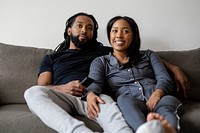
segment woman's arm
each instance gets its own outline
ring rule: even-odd
[[[94,81],[91,85],[87,87],[87,91],[88,91],[86,95],[87,107],[88,114],[90,118],[96,119],[97,116],[98,118],[98,114],[100,111],[98,103],[103,104],[104,104],[104,101],[97,95],[102,93],[102,89],[104,84],[104,72],[105,70],[104,65],[100,58],[97,58],[91,63],[90,67],[90,71],[88,76],[93,79],[94,79]]]
[[[87,87],[87,91],[89,92],[93,92],[97,94],[100,94],[104,91],[102,90],[104,86],[105,76],[105,65],[103,61],[102,61],[104,57],[99,57],[95,59],[94,59],[90,66],[90,70],[88,76],[89,77],[93,79],[94,81],[91,85]]]
[[[163,91],[161,90],[163,89],[156,89],[152,94],[146,103],[146,105],[148,109],[150,112],[153,111],[153,110],[159,101],[160,101],[161,97],[165,95]]]
[[[153,110],[162,97],[167,94],[167,95],[172,93],[174,89],[174,85],[172,80],[170,76],[162,62],[158,55],[154,52],[150,50],[148,52],[147,50],[147,55],[148,55],[150,60],[151,66],[154,72],[155,80],[157,81],[156,84],[154,92],[152,93],[150,97],[146,103],[147,107],[150,112],[153,111]]]
[[[100,111],[98,104],[101,103],[99,104],[104,104],[104,101],[98,96],[94,93],[93,92],[89,92],[86,98],[87,102],[87,109],[89,117],[94,118],[92,119],[96,119],[98,116],[98,114]]]
[[[190,83],[187,77],[180,68],[181,67],[176,66],[171,64],[165,60],[162,59],[162,61],[166,68],[170,70],[174,75],[175,80],[177,88],[177,92],[178,90],[179,92],[180,88],[183,88],[185,97],[189,96],[188,95],[188,91],[190,87]]]
[[[174,93],[174,89],[175,87],[173,81],[168,72],[166,68],[162,62],[162,61],[158,55],[154,52],[150,50],[149,49],[146,53],[150,60],[150,64],[154,74],[156,82],[155,90],[158,89],[162,89],[165,94],[166,95]]]

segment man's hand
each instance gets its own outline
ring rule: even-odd
[[[97,116],[98,118],[98,114],[100,111],[98,104],[98,103],[103,104],[104,104],[104,101],[98,96],[94,93],[92,92],[90,92],[87,96],[86,100],[87,98],[87,106],[88,116],[94,119],[96,119]]]
[[[80,84],[80,81],[77,80],[76,81],[72,81],[67,83],[67,84],[62,85],[54,86],[52,88],[64,93],[66,93],[77,96],[82,96],[84,92],[86,89],[87,88]]]
[[[188,96],[188,91],[190,87],[190,83],[187,77],[186,76],[179,67],[174,67],[174,70],[173,70],[175,81],[176,81],[177,91],[180,91],[180,88],[183,88],[185,98],[186,97]]]
[[[53,74],[50,72],[44,72],[40,74],[38,78],[38,85],[44,86],[48,86],[53,87],[51,88],[59,91],[63,93],[66,93],[77,96],[82,96],[86,88],[87,87],[85,87],[81,85],[79,80],[69,82],[66,84],[53,86],[52,84],[52,80]]]
[[[187,97],[188,95],[188,91],[190,87],[190,83],[187,77],[184,73],[180,68],[180,67],[173,65],[168,62],[164,60],[162,60],[162,61],[167,68],[172,72],[173,72],[173,73],[175,80],[177,88],[177,91],[181,90],[179,89],[182,88],[184,92],[184,96]]]

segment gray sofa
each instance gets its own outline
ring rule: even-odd
[[[30,47],[19,46],[15,45],[11,45],[0,43],[0,133],[55,133],[56,131],[47,127],[37,116],[30,112],[28,108],[24,99],[24,91],[28,88],[36,84],[38,69],[40,65],[41,61],[45,54],[52,52],[52,49],[46,49]],[[200,48],[192,50],[184,51],[163,51],[157,52],[160,56],[168,61],[181,67],[181,68],[186,74],[189,78],[191,82],[191,87],[188,99],[183,98],[182,94],[178,94],[178,98],[180,98],[184,103],[184,107],[180,110],[181,118],[180,122],[181,126],[181,133],[199,133],[200,131],[200,72]],[[95,131],[102,132],[102,128],[97,124],[86,118],[81,116],[73,116],[77,118],[84,121],[88,127]]]

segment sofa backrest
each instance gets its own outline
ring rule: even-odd
[[[189,95],[188,97],[189,99],[200,100],[200,48],[197,48],[197,49],[181,51],[163,51],[157,52],[160,57],[168,61],[169,62],[178,66],[182,69],[189,79],[191,83],[191,87],[189,90]]]
[[[46,49],[30,47],[21,46],[11,45],[0,43],[0,104],[21,103],[25,103],[24,96],[24,94],[25,90],[32,86],[36,84],[38,71],[41,61],[45,55],[53,51],[50,49]]]
[[[38,72],[41,61],[45,55],[51,53],[52,51],[51,49],[47,49],[30,47],[11,45],[0,43],[0,104],[21,103],[25,103],[24,94],[25,90],[32,86],[36,84],[38,75],[37,76]],[[158,55],[162,58],[173,64],[178,65],[184,72],[188,77],[191,82],[191,87],[189,91],[189,98],[196,99],[200,100],[200,48],[191,50],[183,51],[157,51]]]

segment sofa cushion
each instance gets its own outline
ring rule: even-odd
[[[14,104],[12,105],[6,105],[0,106],[0,132],[3,133],[56,133],[56,131],[46,126],[37,116],[30,112],[26,104]]]
[[[24,91],[30,87],[36,84],[38,70],[40,65],[41,61],[45,54],[49,53],[53,50],[47,49],[37,48],[21,46],[11,45],[0,43],[0,104],[21,103],[25,103],[24,96]]]
[[[189,91],[189,95],[188,98],[191,99],[200,100],[200,58],[200,48],[197,48],[197,49],[181,51],[163,51],[157,52],[161,58],[162,58],[173,64],[177,65],[178,66],[182,69],[189,79],[191,83],[191,87]]]
[[[4,105],[0,106],[0,133],[56,133],[56,131],[46,126],[37,116],[30,112],[27,105],[25,104],[13,104],[11,105]],[[103,132],[102,128],[95,122],[85,117],[81,116],[73,116],[76,118],[85,122],[86,126],[92,130],[98,132]]]
[[[191,101],[190,103],[186,104],[183,105],[181,109],[180,107],[179,110],[178,110],[181,116],[180,121],[180,130],[181,128],[180,132],[183,133],[200,133],[199,118],[200,120],[200,104],[199,102],[195,102]]]

